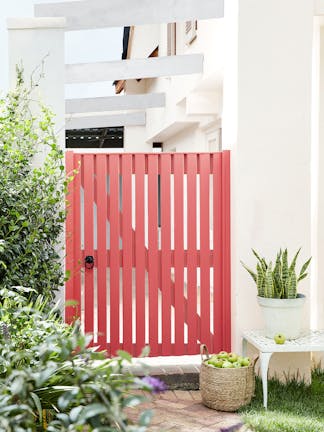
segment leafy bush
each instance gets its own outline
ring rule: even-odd
[[[146,399],[135,391],[141,389],[147,391],[162,391],[163,387],[160,382],[152,382],[148,379],[142,380],[123,370],[123,363],[131,360],[131,355],[120,350],[118,358],[106,359],[104,353],[98,353],[93,349],[88,348],[89,338],[82,334],[77,323],[71,328],[55,317],[55,310],[47,312],[47,304],[43,304],[40,297],[35,301],[31,302],[24,296],[12,290],[2,290],[1,295],[3,299],[0,305],[2,324],[0,335],[0,362],[2,366],[0,374],[0,431],[30,432],[47,430],[51,432],[86,431],[107,431],[144,432],[151,418],[151,412],[144,410],[137,424],[133,424],[128,417],[126,410],[143,402]],[[18,306],[14,307],[16,301]]]
[[[51,308],[41,294],[33,302],[32,298],[34,293],[32,289],[19,286],[9,289],[0,289],[0,376],[6,376],[11,370],[27,366],[37,365],[39,361],[39,355],[35,347],[44,342],[48,336],[54,335],[58,338],[64,339],[72,333],[73,329],[69,326],[62,322],[58,312],[58,304]]]
[[[0,101],[0,269],[0,287],[9,287],[13,285],[32,286],[37,293],[54,298],[54,293],[63,283],[64,279],[60,257],[60,236],[62,232],[65,218],[64,206],[66,182],[63,161],[63,152],[58,146],[54,130],[53,115],[49,109],[32,101],[32,92],[37,84],[33,83],[29,88],[25,86],[22,71],[18,69],[16,88]],[[38,152],[46,153],[45,162],[40,167],[32,166]],[[37,116],[32,114],[32,110],[37,111]]]

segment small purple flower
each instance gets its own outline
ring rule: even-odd
[[[152,388],[152,393],[155,394],[161,393],[166,391],[167,389],[167,385],[162,381],[160,379],[148,376],[147,376],[143,378],[142,377],[142,382]]]

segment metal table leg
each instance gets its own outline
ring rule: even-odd
[[[262,380],[263,394],[263,404],[265,409],[267,409],[267,400],[268,392],[267,394],[268,388],[267,390],[268,385],[267,381],[268,377],[268,372],[269,362],[271,357],[273,353],[271,352],[260,352],[260,358],[259,356],[260,362],[261,376]]]

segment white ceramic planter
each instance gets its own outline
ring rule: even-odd
[[[278,333],[284,334],[287,339],[295,339],[299,337],[301,331],[303,312],[303,308],[306,299],[304,295],[298,294],[297,299],[279,299],[267,298],[256,296],[263,315],[265,324],[265,337],[273,338]]]

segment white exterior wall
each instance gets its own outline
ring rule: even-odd
[[[195,126],[188,127],[182,131],[172,136],[164,142],[164,151],[169,152],[177,151],[180,152],[186,152],[190,151],[195,152],[199,152],[208,151],[207,141],[206,143],[204,133],[200,129]]]
[[[16,65],[22,64],[26,82],[27,84],[32,76],[35,81],[38,81],[41,72],[45,75],[39,80],[39,84],[34,96],[36,100],[38,100],[50,107],[55,114],[55,125],[59,144],[63,150],[65,147],[65,136],[64,132],[65,116],[64,87],[65,78],[64,71],[64,36],[65,18],[13,18],[8,20],[9,65],[9,70],[10,86],[14,87],[16,79]]]
[[[142,25],[140,26],[135,26],[131,29],[130,36],[130,41],[128,53],[129,58],[146,58],[156,49],[159,44],[160,38],[160,25]],[[134,43],[131,43],[133,39]],[[141,43],[137,42],[141,41]]]
[[[163,142],[165,151],[174,147],[172,142],[176,142],[176,151],[208,151],[206,128],[211,133],[210,128],[214,127],[216,132],[219,128],[218,120],[221,115],[221,103],[216,102],[218,98],[221,102],[224,55],[223,31],[223,19],[198,21],[197,37],[188,47],[185,42],[184,23],[177,23],[177,54],[203,53],[204,57],[204,74],[141,80],[139,83],[135,81],[127,81],[126,88],[126,93],[131,94],[143,92],[149,93],[162,92],[166,93],[166,108],[158,108],[148,109],[146,127],[143,127],[143,138],[146,143],[146,151],[150,151],[152,147],[152,142]],[[167,24],[160,25],[135,27],[131,38],[129,51],[131,58],[144,57],[148,55],[159,45],[159,56],[167,56]],[[195,95],[197,94],[203,102],[201,95],[213,95],[206,98],[207,110],[202,103],[193,104],[191,99],[190,108],[187,109],[186,97]],[[131,129],[125,128],[125,150],[131,148],[133,139]],[[214,110],[210,112],[210,100],[215,101]],[[134,130],[134,141],[139,135],[139,130]],[[197,106],[197,112],[192,111],[193,106]],[[192,134],[193,128],[199,132]],[[192,137],[188,142],[186,136]]]
[[[324,257],[324,151],[324,51],[324,17],[316,17],[314,21],[314,39],[313,62],[313,93],[312,108],[313,112],[312,155],[312,161],[311,165],[312,171],[312,236],[313,244],[312,253],[313,257],[312,278],[312,286],[311,299],[313,307],[311,317],[311,324],[312,328],[324,328],[324,270],[322,264]],[[320,361],[323,368],[324,357],[323,353],[316,353],[314,360],[316,365]]]
[[[311,172],[310,168],[311,142],[311,101],[313,10],[311,2],[304,0],[297,2],[293,0],[241,0],[227,4],[225,14],[231,37],[227,42],[228,52],[225,74],[223,128],[224,147],[232,148],[232,301],[233,347],[237,350],[240,346],[242,330],[262,327],[260,311],[257,305],[255,284],[240,264],[240,259],[252,266],[256,266],[251,251],[251,246],[267,257],[274,257],[279,248],[288,247],[291,255],[302,245],[300,264],[311,255]],[[273,356],[277,372],[281,362],[295,372],[293,365],[297,365],[302,375],[310,376],[309,355],[299,354],[288,358],[283,355]],[[307,279],[300,284],[300,289],[308,298],[304,323],[307,328],[310,318],[310,283]]]

